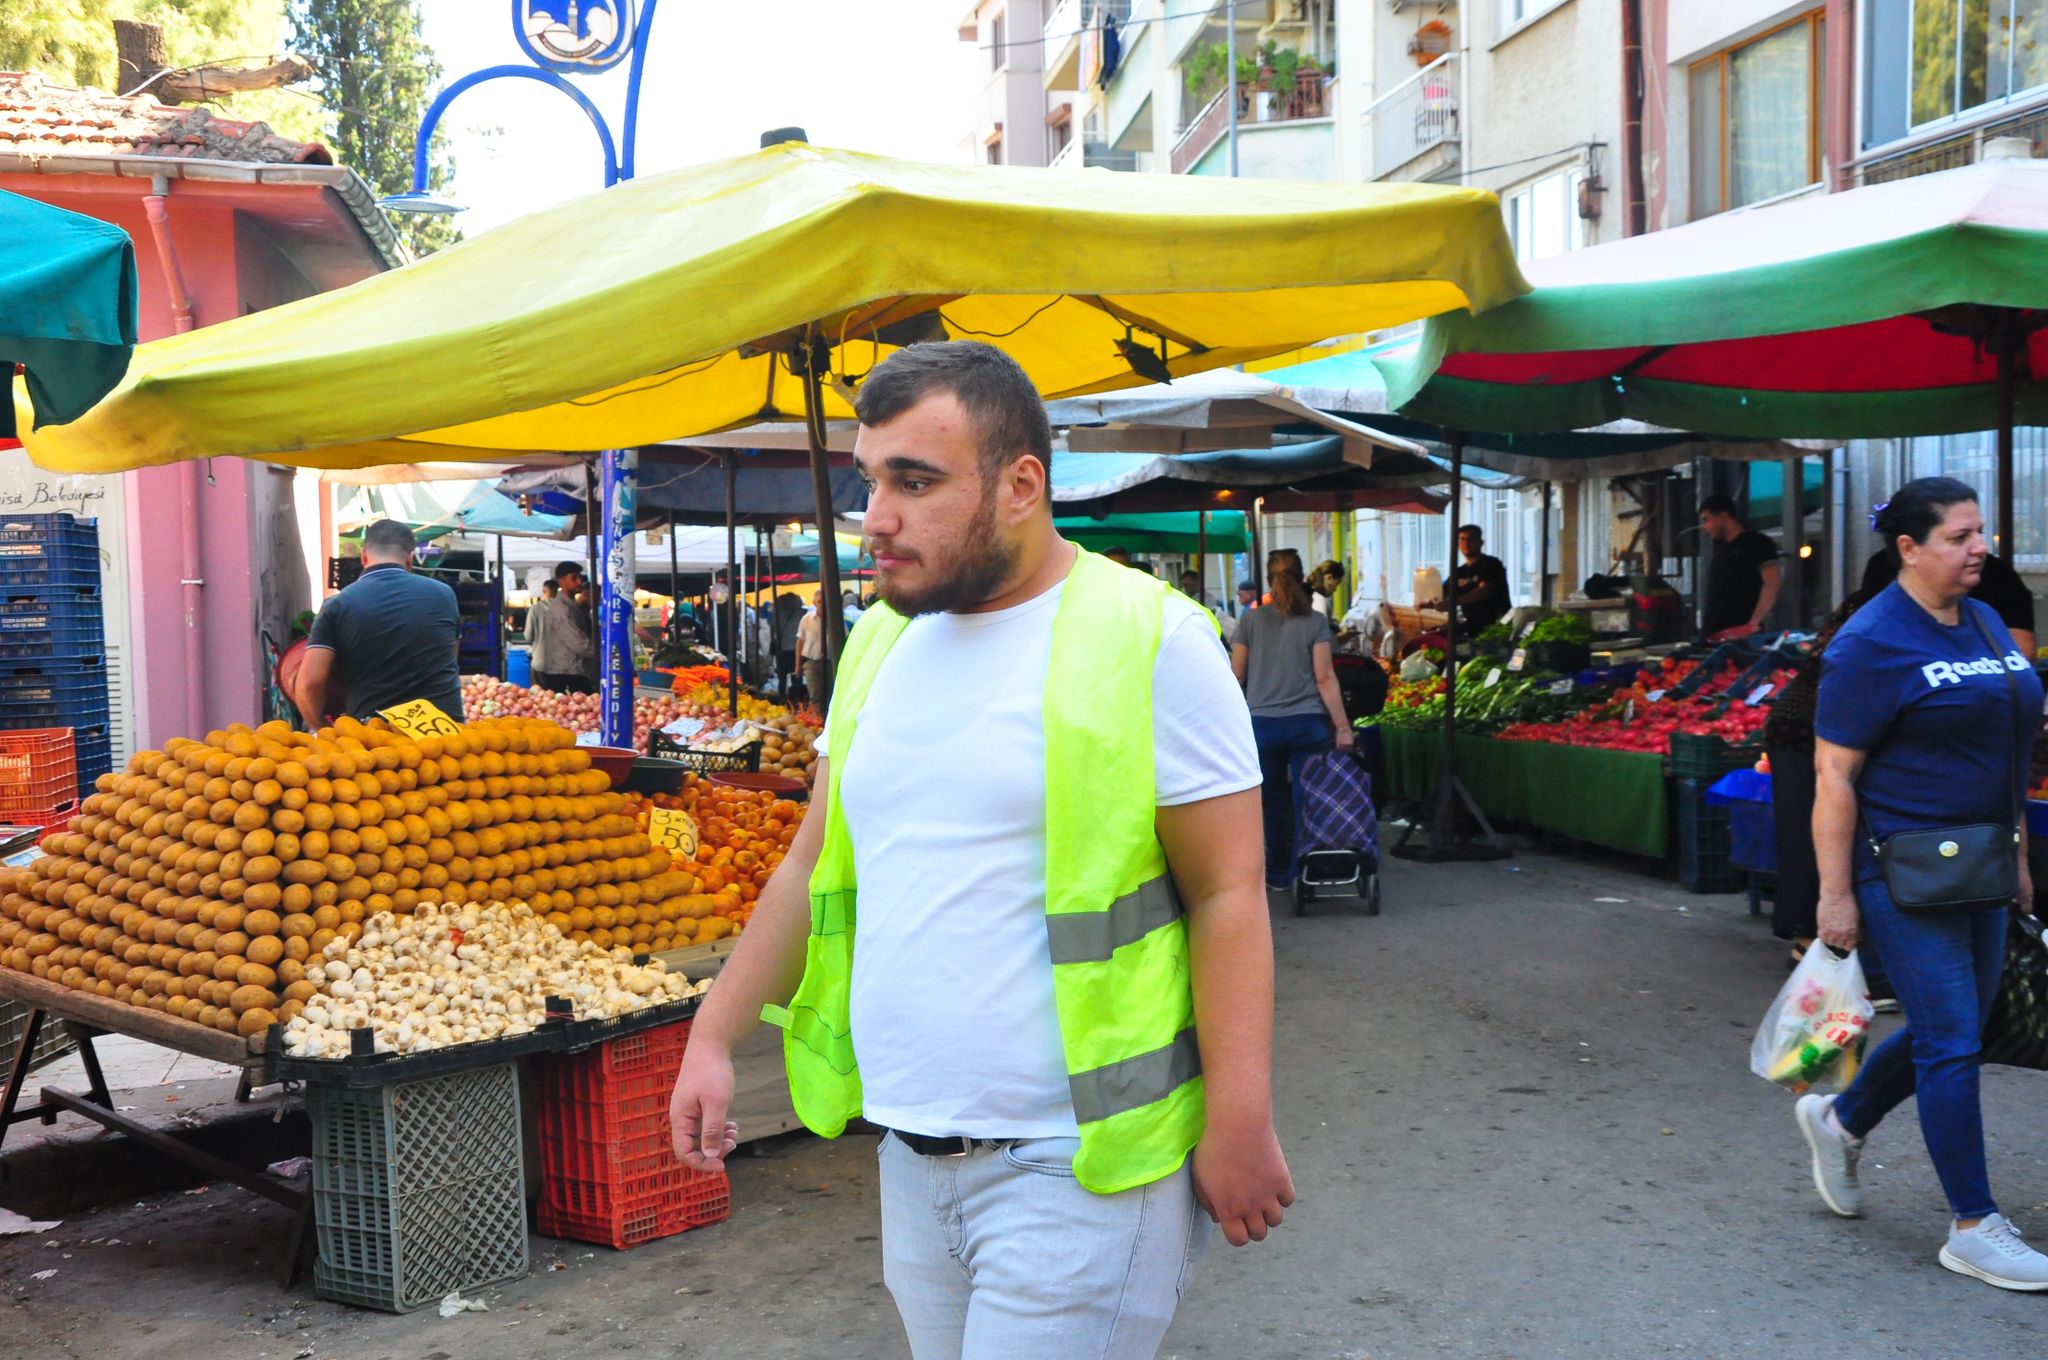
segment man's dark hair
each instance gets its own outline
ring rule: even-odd
[[[883,426],[935,392],[952,393],[972,420],[978,437],[980,473],[988,484],[1021,452],[1039,459],[1049,478],[1053,439],[1042,398],[1020,365],[1004,351],[982,342],[960,340],[912,344],[899,350],[873,369],[860,384],[856,410],[861,425]]]
[[[1469,523],[1458,526],[1456,533],[1460,536],[1470,534],[1476,537],[1483,543],[1484,539],[1484,532],[1482,527],[1475,523]]]
[[[379,556],[409,558],[417,547],[417,540],[412,530],[403,523],[388,518],[374,522],[364,530],[362,547],[365,554],[375,553]]]
[[[558,583],[567,576],[571,574],[583,575],[586,571],[584,564],[576,561],[562,561],[557,564],[553,573],[553,579]]]
[[[1728,516],[1739,521],[1743,520],[1732,498],[1724,494],[1716,494],[1707,496],[1699,502],[1699,514],[1704,515],[1709,513]]]
[[[549,578],[541,583],[541,593],[545,595],[555,592],[559,589],[557,581],[553,578]]]

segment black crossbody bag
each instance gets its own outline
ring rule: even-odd
[[[1966,600],[1963,608],[2001,667],[2015,719],[2012,727],[2024,730],[2024,739],[2017,742],[2009,819],[2001,823],[1980,823],[1894,834],[1881,842],[1872,836],[1859,808],[1858,819],[1876,857],[1892,901],[1903,914],[1923,916],[1969,913],[2013,905],[2019,891],[2018,854],[2026,768],[2031,758],[2032,724],[2026,724],[2017,686],[2009,667],[1981,620],[1969,612]]]

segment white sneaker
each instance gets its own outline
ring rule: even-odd
[[[1827,1207],[1838,1216],[1853,1218],[1863,1215],[1863,1202],[1858,1170],[1863,1141],[1837,1132],[1827,1118],[1837,1096],[1810,1094],[1801,1097],[1795,1104],[1795,1117],[1812,1153],[1812,1173],[1815,1186]]]
[[[1985,1217],[1974,1229],[1961,1230],[1952,1223],[1947,1242],[1938,1256],[1940,1264],[1951,1271],[1974,1277],[2002,1289],[2026,1292],[2048,1291],[2048,1257],[2024,1244],[2019,1230],[2000,1213]]]

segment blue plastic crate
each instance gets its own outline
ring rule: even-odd
[[[99,539],[96,519],[61,514],[0,514],[0,558],[28,555],[51,548],[84,547],[97,554]]]
[[[12,643],[25,636],[41,635],[43,647],[55,649],[44,654],[75,654],[102,649],[104,642],[103,606],[99,591],[49,590],[41,593],[31,592],[0,598],[0,638]]]
[[[1682,886],[1696,893],[1722,893],[1739,891],[1743,886],[1743,876],[1732,860],[1728,809],[1708,803],[1705,794],[1709,781],[1681,778],[1674,780],[1673,808],[1677,824],[1677,873]]]
[[[103,636],[80,638],[75,630],[65,630],[62,634],[46,631],[0,632],[0,669],[17,669],[69,662],[104,664],[105,644]]]
[[[45,542],[11,543],[0,542],[0,596],[18,588],[49,588],[92,589],[101,585],[101,564],[97,548],[90,544]]]
[[[30,698],[13,699],[0,694],[0,728],[71,727],[77,728],[104,727],[108,724],[111,710],[103,682],[95,693],[76,697],[68,701]]]

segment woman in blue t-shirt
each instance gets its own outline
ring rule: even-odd
[[[1900,555],[1898,577],[1843,625],[1825,651],[1815,723],[1817,788],[1813,825],[1820,880],[1819,939],[1844,952],[1864,938],[1882,960],[1909,1023],[1877,1046],[1849,1088],[1838,1096],[1802,1096],[1795,1111],[1812,1152],[1815,1183],[1831,1211],[1852,1218],[1862,1211],[1856,1168],[1864,1139],[1894,1106],[1916,1094],[1923,1135],[1954,1217],[1939,1260],[1947,1268],[2007,1289],[2048,1291],[2048,1257],[2027,1246],[1993,1201],[1988,1181],[1979,1095],[1980,1036],[1998,990],[2006,937],[2006,913],[1999,909],[1957,914],[1907,914],[1893,904],[1871,845],[1898,832],[2016,821],[2018,762],[2027,760],[2042,710],[2043,688],[1994,610],[1966,597],[1980,579],[1988,550],[1976,491],[1949,478],[1911,481],[1873,515],[1873,526]],[[2032,889],[2023,842],[2018,849],[2019,902],[2031,911]]]

